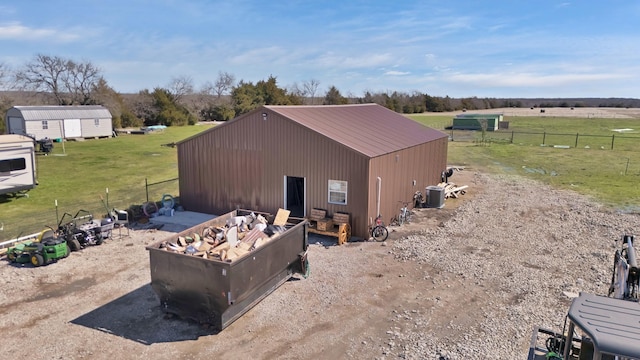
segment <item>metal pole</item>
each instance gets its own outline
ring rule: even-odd
[[[612,135],[611,150],[613,150],[614,146],[614,142],[615,134]]]
[[[55,199],[55,203],[56,219],[56,225],[59,224],[59,219],[58,208],[58,204],[57,199]]]
[[[513,144],[514,135],[514,131],[512,129],[511,140],[511,144]]]
[[[577,133],[576,136],[575,144],[575,148],[579,147],[578,146],[578,141],[579,133]]]
[[[625,177],[627,174],[628,168],[629,166],[630,158],[627,158],[627,162],[625,170]]]
[[[145,179],[145,184],[146,198],[146,202],[149,202],[148,187],[148,181],[146,177]]]
[[[545,145],[546,136],[546,132],[543,132],[543,140],[542,145]]]
[[[109,207],[109,190],[110,189],[106,188],[106,206],[108,210]]]

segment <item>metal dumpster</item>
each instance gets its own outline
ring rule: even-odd
[[[225,226],[227,219],[251,213],[246,210],[236,210],[193,227],[171,237],[154,243],[146,247],[150,256],[151,286],[158,296],[163,311],[213,326],[221,331],[285,282],[296,273],[307,275],[308,270],[307,253],[308,242],[306,221],[285,225],[286,231],[242,257],[230,262],[204,258],[167,251],[161,248],[162,243],[195,233],[201,233],[205,228],[213,226]]]

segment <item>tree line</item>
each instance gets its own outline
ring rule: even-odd
[[[591,106],[640,107],[640,99],[529,99],[464,98],[456,99],[447,96],[435,96],[415,91],[411,93],[397,92],[367,92],[362,96],[344,95],[334,86],[329,86],[325,92],[320,92],[320,80],[311,79],[285,87],[279,85],[275,76],[271,75],[266,79],[254,83],[242,80],[237,81],[235,75],[220,70],[215,80],[206,82],[197,90],[190,76],[179,76],[171,79],[167,86],[141,90],[136,94],[122,94],[113,89],[104,77],[101,69],[89,61],[78,61],[58,56],[38,54],[19,68],[11,70],[6,64],[0,63],[0,86],[6,90],[0,100],[0,111],[4,112],[13,105],[102,105],[109,109],[113,117],[114,128],[157,125],[177,126],[195,123],[199,121],[227,121],[263,105],[332,105],[360,103],[377,103],[399,113],[443,112],[510,107],[570,107]],[[0,122],[0,133],[4,132],[5,123]]]

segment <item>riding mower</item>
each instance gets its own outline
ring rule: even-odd
[[[68,213],[64,214],[58,225],[58,232],[62,238],[66,240],[72,252],[76,251],[90,245],[101,245],[105,239],[111,237],[111,233],[114,226],[113,218],[109,217],[100,220],[94,219],[92,214],[84,210],[79,210],[75,216]]]
[[[65,239],[60,238],[56,238],[53,229],[48,229],[41,232],[34,241],[22,243],[8,249],[7,254],[8,261],[19,263],[30,263],[35,266],[42,266],[66,257],[68,256],[70,251]]]

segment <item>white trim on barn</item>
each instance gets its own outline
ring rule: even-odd
[[[14,106],[7,111],[5,118],[6,133],[26,135],[38,140],[45,138],[56,139],[92,138],[101,137],[111,137],[113,133],[112,122],[112,116],[108,109],[100,105],[84,105],[82,106]]]

